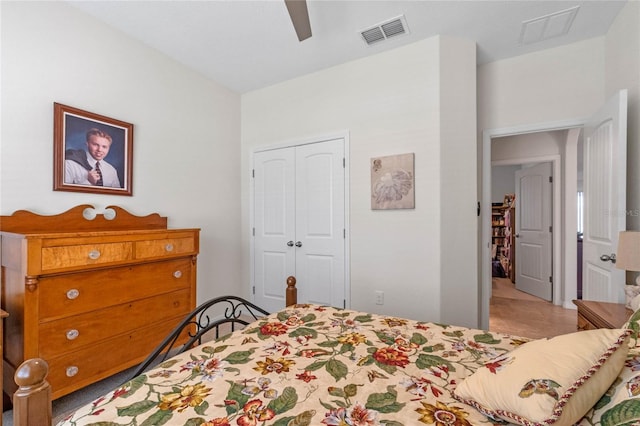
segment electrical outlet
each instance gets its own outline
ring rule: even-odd
[[[380,291],[376,291],[375,294],[375,303],[378,305],[383,305],[384,303],[384,292]]]

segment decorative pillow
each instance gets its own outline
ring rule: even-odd
[[[637,309],[630,317],[627,321],[622,328],[628,329],[632,331],[629,343],[629,347],[634,348],[639,344],[638,340],[640,336],[640,309]]]
[[[640,286],[636,285],[625,285],[624,289],[625,295],[625,307],[630,308],[628,309],[636,310],[637,308],[633,308],[631,304],[632,300],[639,295],[640,295]]]
[[[631,330],[609,329],[599,329],[579,332],[528,342],[509,352],[493,359],[461,382],[453,393],[454,398],[475,408],[496,420],[501,419],[528,426],[539,425],[572,425],[585,415],[607,390],[621,371],[628,351],[628,337]]]

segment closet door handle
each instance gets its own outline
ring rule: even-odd
[[[295,244],[296,247],[301,247],[302,245],[301,241],[297,241]]]
[[[287,246],[292,247],[294,246],[294,242],[292,240],[287,242]]]

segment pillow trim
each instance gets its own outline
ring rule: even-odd
[[[513,420],[525,426],[540,426],[551,425],[559,420],[563,412],[565,406],[576,391],[603,366],[606,362],[624,343],[633,331],[625,328],[611,347],[607,348],[592,367],[589,368],[585,374],[580,377],[570,386],[566,390],[558,401],[554,406],[551,416],[539,423],[531,421],[521,416],[510,411],[500,409],[496,410],[488,408],[472,399],[466,399],[455,394],[455,390],[451,392],[451,396],[458,401],[473,407],[484,415],[493,419],[505,418]]]

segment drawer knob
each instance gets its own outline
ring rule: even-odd
[[[89,258],[93,260],[95,260],[99,258],[101,254],[100,251],[96,250],[91,250],[88,255]]]
[[[165,245],[165,250],[168,252],[170,252],[174,250],[174,248],[173,244],[169,243]]]
[[[66,368],[66,376],[69,377],[74,377],[79,371],[78,367],[76,366],[70,366]]]
[[[174,272],[173,275],[176,278],[181,278],[182,276],[182,272],[179,270],[178,270]]]
[[[80,293],[79,290],[75,289],[70,289],[72,290],[67,291],[66,295],[69,300],[73,300],[77,298],[78,297]]]
[[[79,335],[79,331],[76,329],[71,329],[73,330],[69,330],[66,332],[66,336],[68,340],[72,340],[76,339]]]

